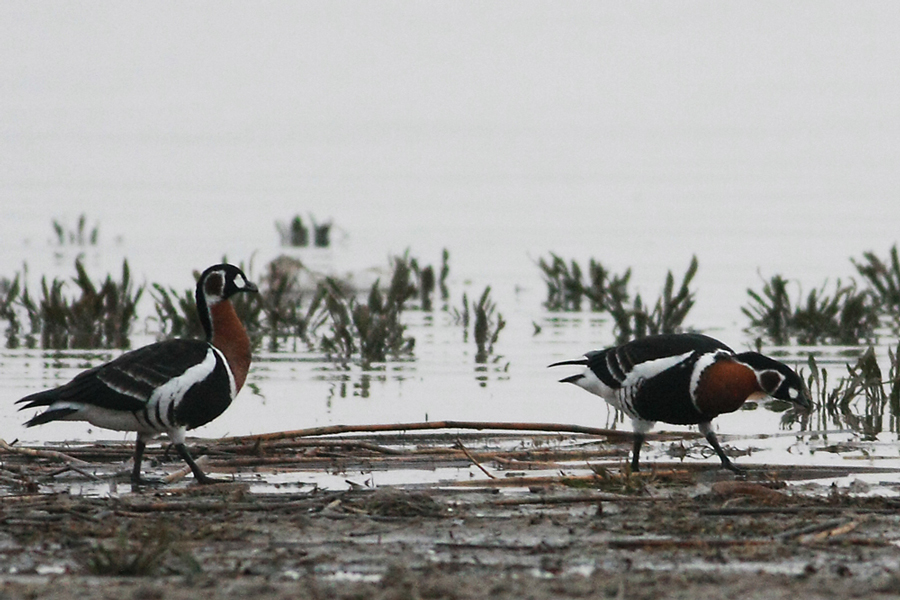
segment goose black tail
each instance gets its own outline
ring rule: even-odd
[[[78,411],[77,409],[71,408],[61,408],[57,409],[51,409],[37,415],[25,423],[25,427],[31,427],[53,421],[63,419],[69,415]]]
[[[558,362],[548,365],[548,368],[552,367],[561,366],[571,365],[580,366],[587,366],[589,360],[585,357],[581,357],[581,358],[563,361]]]
[[[18,408],[21,410],[45,406],[49,406],[54,402],[59,399],[56,393],[57,390],[53,389],[51,390],[47,390],[30,395],[16,401],[15,404],[23,404],[25,405]]]

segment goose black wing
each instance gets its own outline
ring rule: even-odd
[[[692,353],[696,356],[710,352],[723,351],[734,354],[730,347],[715,339],[701,334],[664,334],[645,337],[614,347],[585,353],[585,364],[604,384],[614,389],[619,389],[636,366],[667,358],[687,355]]]
[[[158,388],[205,359],[209,350],[209,343],[197,340],[171,340],[150,345],[124,354],[110,362],[88,370],[81,373],[68,383],[57,388],[36,393],[19,400],[16,404],[24,404],[21,409],[49,406],[56,402],[70,402],[92,405],[107,409],[132,412],[142,410],[147,404],[153,392]]]

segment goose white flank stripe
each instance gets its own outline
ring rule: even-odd
[[[739,472],[719,445],[711,424],[712,419],[721,414],[738,410],[748,399],[767,396],[789,401],[808,411],[812,404],[808,390],[800,377],[787,365],[756,352],[736,353],[720,341],[700,334],[664,334],[639,339],[621,345],[586,353],[582,358],[554,363],[550,367],[567,365],[584,366],[584,371],[559,381],[574,384],[598,395],[633,420],[634,442],[631,466],[634,471],[639,470],[639,454],[646,434],[657,421],[673,424],[696,424],[719,457],[724,467]]]
[[[57,388],[36,393],[18,401],[23,409],[46,407],[45,411],[34,416],[25,424],[30,427],[58,420],[81,420],[103,428],[137,432],[132,479],[133,484],[148,484],[141,476],[141,463],[146,442],[163,433],[169,437],[181,457],[190,467],[197,482],[206,483],[214,481],[200,469],[185,446],[186,431],[203,425],[223,414],[240,390],[248,373],[251,359],[249,338],[229,299],[236,293],[258,291],[238,267],[225,263],[207,268],[198,279],[195,295],[198,314],[206,336],[206,341],[177,339],[150,345],[124,354],[110,362],[80,373],[70,382]]]

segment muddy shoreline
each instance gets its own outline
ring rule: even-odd
[[[9,490],[0,500],[0,590],[8,598],[208,598],[223,597],[290,598],[688,598],[707,597],[812,598],[893,597],[900,593],[900,500],[892,497],[860,495],[815,484],[787,485],[813,476],[808,468],[750,466],[747,476],[738,478],[711,465],[660,465],[640,477],[620,472],[618,460],[577,477],[516,472],[512,476],[436,485],[350,486],[351,490],[256,491],[245,466],[238,469],[238,482],[199,487],[189,480],[159,488],[122,493],[96,496],[39,490]],[[5,468],[33,468],[32,481],[42,482],[61,469],[50,460],[3,456]],[[269,461],[265,471],[254,467],[253,478],[309,466]],[[343,465],[362,458],[342,453]],[[373,449],[357,443],[355,452],[366,454]],[[85,476],[71,471],[55,479]],[[484,462],[486,473],[500,463]],[[122,465],[106,464],[112,474]]]

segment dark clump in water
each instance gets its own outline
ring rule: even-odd
[[[550,311],[580,311],[583,299],[589,300],[591,311],[609,313],[615,324],[617,343],[657,334],[678,332],[695,301],[695,293],[689,287],[698,269],[698,261],[694,255],[676,293],[674,275],[669,270],[661,295],[653,305],[645,304],[639,293],[632,297],[627,288],[631,275],[630,268],[620,275],[613,275],[598,261],[591,259],[588,271],[588,281],[583,281],[582,268],[573,259],[570,266],[560,257],[551,253],[551,260],[540,259],[539,263],[547,288],[547,299],[544,304]]]
[[[41,297],[33,299],[26,285],[19,283],[25,279],[19,275],[5,286],[6,293],[0,304],[0,314],[8,323],[6,331],[7,347],[14,348],[21,346],[60,350],[65,349],[130,348],[130,332],[137,315],[136,308],[145,286],[134,287],[127,260],[123,261],[121,278],[115,281],[109,274],[99,286],[92,281],[80,259],[75,260],[76,275],[72,280],[80,292],[78,296],[70,297],[65,294],[66,281],[56,278],[48,282],[45,276],[41,281]],[[31,331],[24,331],[22,323],[28,321]]]
[[[871,291],[858,289],[855,283],[843,287],[840,280],[836,281],[834,294],[827,293],[824,284],[821,288],[812,290],[804,300],[798,300],[795,306],[791,301],[787,289],[789,281],[780,275],[775,275],[765,283],[761,292],[747,289],[752,302],[741,310],[750,320],[749,330],[758,334],[777,345],[786,345],[793,340],[802,345],[830,344],[855,345],[862,340],[872,340],[879,323],[879,315]]]

